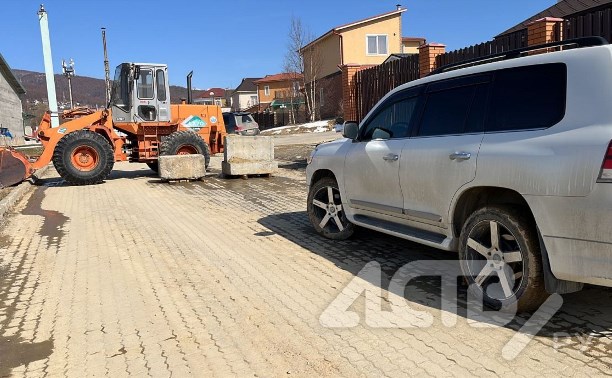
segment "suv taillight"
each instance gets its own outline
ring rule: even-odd
[[[611,141],[606,152],[602,166],[601,171],[599,178],[596,182],[607,182],[612,183],[612,143]]]

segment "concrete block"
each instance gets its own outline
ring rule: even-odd
[[[229,163],[224,161],[222,164],[222,171],[224,175],[233,176],[238,176],[264,174],[270,174],[274,172],[278,168],[278,164],[274,161],[268,162],[259,161],[253,162],[249,162]]]
[[[266,136],[247,136],[229,135],[225,137],[224,160],[222,163],[222,174],[231,176],[242,175],[271,174],[278,168],[278,164],[274,160],[274,141],[272,137]]]
[[[190,154],[188,155],[162,156],[158,157],[159,167],[159,177],[165,180],[176,180],[199,179],[206,175],[205,158],[202,154]]]

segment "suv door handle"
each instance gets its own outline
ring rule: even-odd
[[[449,158],[452,160],[459,160],[457,161],[465,160],[469,160],[471,157],[471,153],[465,152],[456,152],[451,154],[450,153]]]
[[[397,161],[399,158],[399,156],[395,154],[388,154],[384,156],[383,155],[383,160],[388,161]]]

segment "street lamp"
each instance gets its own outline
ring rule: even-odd
[[[62,60],[62,65],[63,75],[67,77],[68,83],[69,92],[70,104],[70,108],[73,109],[73,99],[71,82],[71,78],[75,75],[74,64],[74,60],[71,58],[68,64],[66,64],[65,60]]]

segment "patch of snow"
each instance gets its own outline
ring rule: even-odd
[[[282,135],[304,133],[318,133],[325,132],[329,131],[329,121],[325,120],[321,121],[318,121],[295,125],[277,127],[261,131],[261,134],[266,135]]]

